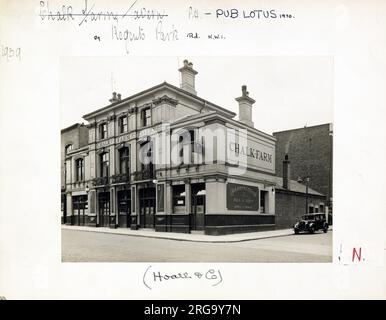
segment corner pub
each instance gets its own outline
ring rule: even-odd
[[[62,129],[62,148],[64,152],[64,186],[62,185],[62,223],[100,227],[140,229],[150,228],[156,231],[189,233],[196,230],[212,235],[275,229],[275,189],[278,180],[275,174],[275,138],[256,129],[252,120],[252,109],[255,102],[249,95],[246,86],[242,86],[241,96],[235,99],[239,106],[239,118],[235,121],[236,114],[199,97],[195,89],[195,78],[197,74],[191,62],[184,60],[183,65],[179,70],[181,77],[180,88],[165,82],[123,99],[120,94],[114,92],[109,105],[82,116],[88,123],[88,142],[75,148],[65,139],[66,129]]]

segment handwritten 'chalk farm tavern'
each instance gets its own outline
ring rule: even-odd
[[[288,154],[276,164],[276,137],[256,129],[252,120],[252,111],[255,100],[251,98],[246,86],[242,86],[240,96],[235,99],[239,107],[239,118],[235,119],[235,113],[198,96],[195,87],[195,78],[198,73],[186,59],[179,70],[181,77],[180,87],[164,82],[123,99],[120,94],[114,92],[109,104],[83,116],[88,124],[76,124],[61,131],[62,153],[62,223],[69,225],[116,228],[152,229],[158,232],[177,232],[182,233],[201,232],[207,235],[220,235],[291,227],[307,211],[326,212],[326,197],[303,183],[291,179]],[[276,176],[277,166],[284,168],[281,176]]]

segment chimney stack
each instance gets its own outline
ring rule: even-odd
[[[239,103],[239,121],[251,127],[254,127],[254,123],[252,121],[252,106],[255,102],[255,100],[250,97],[249,98],[249,93],[247,90],[247,86],[243,84],[242,89],[242,96],[238,98],[234,99]]]
[[[195,76],[198,72],[193,69],[193,63],[189,62],[187,61],[189,60],[183,60],[184,66],[179,69],[178,69],[181,74],[181,81],[180,88],[184,90],[189,92],[195,95],[197,95],[197,93],[195,89]]]
[[[111,99],[109,99],[109,101],[111,104],[117,102],[121,100],[121,94],[117,94],[116,92],[113,92],[113,95]]]
[[[283,188],[289,190],[289,182],[291,178],[290,177],[290,162],[287,154],[286,153],[283,163]]]

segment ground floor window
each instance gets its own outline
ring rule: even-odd
[[[126,215],[124,214],[130,213],[131,209],[131,191],[129,190],[125,190],[121,191],[118,191],[118,208],[119,214]]]
[[[66,196],[67,195],[63,194],[61,196],[61,207],[62,217],[65,213],[65,208]]]
[[[185,185],[175,185],[177,186],[173,186],[173,208],[174,208],[173,212],[175,213],[184,212],[185,208],[185,194],[186,196],[185,189]]]
[[[268,192],[266,191],[260,191],[260,213],[267,213],[267,201],[266,197],[268,196]]]
[[[74,211],[78,209],[87,209],[88,207],[87,199],[87,195],[81,195],[79,196],[74,196],[72,197],[73,205],[73,209]]]

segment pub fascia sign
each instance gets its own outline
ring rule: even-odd
[[[120,136],[116,138],[116,143],[120,143],[126,141],[128,141],[130,138],[130,134],[126,134],[121,136]]]
[[[248,141],[248,143],[239,143],[231,140],[228,144],[228,156],[229,162],[240,165],[253,166],[270,172],[274,172],[275,168],[274,160],[274,150],[273,148],[256,142]]]
[[[97,148],[99,148],[109,146],[109,145],[114,143],[114,140],[112,139],[106,139],[108,140],[101,141],[97,143]]]
[[[251,147],[241,145],[237,143],[233,142],[232,141],[229,145],[229,150],[237,155],[241,154],[242,155],[262,161],[270,163],[272,163],[272,154],[267,153]]]

